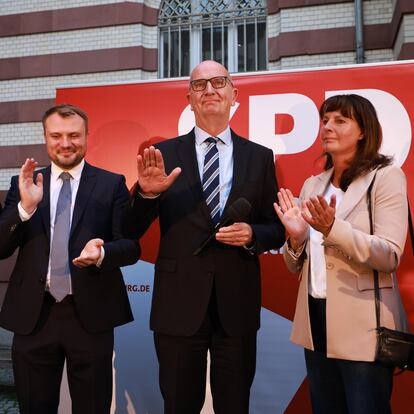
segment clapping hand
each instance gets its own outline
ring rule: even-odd
[[[308,235],[309,227],[303,216],[301,208],[296,203],[292,193],[289,189],[282,189],[278,193],[278,198],[279,204],[274,202],[274,207],[277,214],[289,235],[290,239],[291,245],[295,250],[304,243]]]
[[[22,166],[20,170],[19,179],[19,189],[21,202],[21,206],[28,214],[32,214],[35,210],[42,199],[43,195],[43,175],[40,173],[38,173],[35,180],[33,178],[34,171],[38,164],[33,158],[27,158],[25,162]]]
[[[329,233],[331,229],[334,222],[336,209],[336,199],[335,195],[331,195],[329,205],[322,195],[317,195],[316,197],[312,197],[305,202],[306,208],[307,209],[303,209],[302,214],[304,220],[316,230],[322,233],[326,237]]]
[[[167,190],[172,184],[181,172],[181,168],[177,167],[168,175],[166,175],[164,163],[162,155],[160,151],[152,146],[144,150],[143,156],[139,155],[137,157],[138,181],[141,193],[146,196],[155,196]]]

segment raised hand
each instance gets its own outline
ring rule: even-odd
[[[336,209],[336,196],[334,195],[331,196],[329,205],[322,195],[317,195],[316,197],[312,197],[305,202],[306,209],[303,209],[302,214],[303,217],[309,225],[310,225],[316,230],[322,233],[326,237],[329,233],[331,229],[334,222]]]
[[[36,180],[33,179],[34,170],[39,164],[32,158],[28,158],[22,166],[20,170],[19,179],[19,188],[21,203],[22,208],[29,214],[33,213],[42,199],[43,195],[43,177],[41,173],[37,174]]]
[[[101,239],[97,238],[98,239],[92,239],[88,241],[80,254],[77,258],[73,259],[72,263],[78,267],[82,268],[88,266],[97,264],[101,256],[101,248],[105,242]]]
[[[288,189],[282,189],[277,193],[279,204],[274,202],[274,207],[277,214],[289,235],[291,239],[292,247],[302,245],[308,236],[309,227],[308,223],[304,220],[301,209],[296,203],[292,192]]]
[[[143,156],[139,155],[137,157],[138,181],[139,186],[142,193],[147,196],[155,196],[167,190],[172,184],[181,172],[181,168],[177,167],[167,176],[165,170],[164,162],[160,150],[156,149],[152,146],[144,150]]]

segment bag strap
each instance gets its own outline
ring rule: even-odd
[[[378,271],[375,269],[373,269],[374,281],[375,305],[376,322],[377,329],[380,328],[380,301],[379,280]],[[372,188],[374,184],[376,176],[376,172],[371,182],[367,191],[367,201],[369,217],[370,231],[370,235],[374,234],[373,218],[372,209]]]
[[[408,206],[408,219],[410,235],[411,243],[413,253],[414,255],[414,228],[413,223],[410,206],[408,199],[407,198]]]

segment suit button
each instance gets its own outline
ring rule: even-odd
[[[328,270],[332,270],[334,267],[333,263],[329,263],[331,262],[327,263],[326,267]]]
[[[40,278],[39,281],[40,284],[44,284],[45,283],[45,279],[44,278]]]
[[[10,228],[10,232],[14,232],[17,226],[17,224],[13,224]]]

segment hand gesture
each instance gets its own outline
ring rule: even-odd
[[[274,203],[274,207],[277,214],[289,235],[291,239],[291,243],[292,247],[298,247],[303,244],[307,237],[309,229],[308,223],[304,220],[301,209],[297,206],[292,193],[289,189],[282,189],[277,193],[279,204]]]
[[[72,263],[76,266],[81,268],[86,267],[92,265],[96,265],[101,256],[101,248],[105,242],[101,239],[97,238],[98,239],[92,239],[88,241],[80,254],[77,258],[73,259]]]
[[[242,246],[249,245],[252,241],[253,232],[250,225],[242,222],[243,223],[235,223],[229,226],[221,227],[216,234],[216,240],[222,243],[234,246]]]
[[[306,221],[310,225],[316,230],[322,233],[326,237],[329,233],[334,222],[336,209],[336,196],[334,195],[331,196],[329,205],[322,195],[317,195],[316,197],[312,197],[305,202],[306,208],[307,209],[303,209],[303,217]]]
[[[143,156],[139,155],[137,157],[138,183],[143,194],[147,196],[155,196],[167,190],[172,184],[181,172],[181,168],[177,167],[167,177],[165,170],[164,162],[160,150],[156,149],[152,146],[143,150],[144,152]]]
[[[42,199],[43,195],[43,177],[41,173],[37,174],[35,182],[33,178],[34,171],[38,164],[33,158],[28,158],[22,166],[20,170],[19,179],[19,188],[21,203],[22,208],[29,214],[33,213]]]

